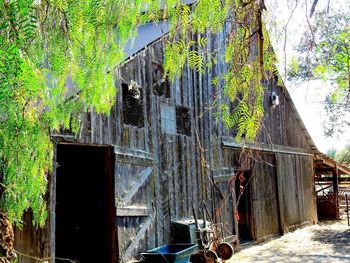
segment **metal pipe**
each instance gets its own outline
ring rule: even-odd
[[[201,230],[199,226],[195,210],[194,205],[192,202],[192,209],[195,222],[196,230],[195,229],[196,236],[198,247],[200,250],[204,248],[201,236]]]
[[[348,195],[347,194],[345,195],[346,199],[346,206],[347,216],[348,226],[350,226],[350,223],[349,210]]]

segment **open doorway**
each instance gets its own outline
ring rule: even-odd
[[[249,242],[253,240],[252,223],[252,198],[251,175],[252,175],[251,171],[241,171],[238,175],[235,181],[236,199],[238,203],[237,207],[239,219],[238,224],[238,232],[241,245],[242,244]]]
[[[111,147],[103,146],[93,146],[70,144],[59,144],[57,147],[57,162],[58,164],[56,182],[56,257],[70,259],[81,263],[98,262],[116,262],[117,252],[115,220],[116,216],[115,210],[114,191],[114,153]]]

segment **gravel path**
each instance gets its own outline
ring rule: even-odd
[[[240,263],[251,262],[298,262],[303,263],[310,262],[321,263],[350,262],[350,228],[345,220],[341,221],[333,221],[323,222],[318,225],[311,226],[300,229],[268,242],[249,247],[234,255],[230,262]]]

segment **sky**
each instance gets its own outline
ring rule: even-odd
[[[323,123],[327,119],[324,117],[326,113],[323,107],[323,102],[326,96],[329,91],[326,84],[320,81],[311,81],[309,82],[304,82],[299,85],[291,84],[287,82],[288,89],[302,119],[310,134],[318,149],[322,152],[326,153],[330,149],[334,148],[338,151],[344,148],[345,144],[350,144],[350,133],[345,133],[339,136],[329,137],[324,136],[323,129]]]
[[[307,24],[306,14],[308,14],[313,0],[265,0],[268,11],[268,27],[274,48],[278,56],[280,62],[278,66],[281,75],[284,77],[284,61],[287,60],[287,65],[296,54],[294,48],[298,43],[302,35]],[[327,94],[330,90],[330,86],[321,81],[290,82],[285,79],[285,83],[289,91],[299,113],[313,140],[320,151],[326,153],[327,150],[334,148],[339,151],[344,148],[345,144],[350,144],[350,133],[345,133],[340,136],[335,136],[331,138],[324,136],[323,122],[326,121],[323,102]],[[349,0],[332,0],[330,3],[330,8],[340,8],[349,10],[350,7]],[[328,0],[319,0],[317,9],[321,9],[328,4]],[[287,40],[285,41],[284,27],[287,23]],[[299,3],[295,9],[295,2]]]

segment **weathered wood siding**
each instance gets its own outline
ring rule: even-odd
[[[309,152],[311,151],[310,139],[308,134],[303,125],[299,115],[297,112],[292,100],[285,87],[277,85],[277,80],[274,78],[269,81],[268,89],[265,94],[264,106],[265,112],[263,126],[257,139],[257,141],[270,145],[271,144],[299,148]],[[280,104],[275,108],[271,108],[270,97],[272,92],[276,92],[279,97]]]
[[[313,224],[317,222],[316,203],[314,184],[313,155],[304,155],[273,153],[265,153],[254,151],[247,149],[243,151],[245,152],[224,148],[224,165],[233,169],[252,170],[251,184],[252,204],[252,235],[253,239],[260,240],[276,235],[282,234],[305,224]],[[249,154],[251,158],[247,159]]]
[[[254,227],[254,238],[258,239],[274,235],[279,234],[278,202],[277,183],[277,175],[275,165],[276,165],[275,156],[272,154],[263,154],[258,156],[253,164],[252,192]]]
[[[15,230],[15,248],[19,253],[23,253],[25,255],[17,254],[18,262],[23,263],[36,263],[39,261],[32,257],[42,258],[49,257],[50,253],[48,249],[50,247],[49,242],[49,229],[48,224],[42,229],[34,227],[32,224],[32,216],[30,212],[26,212],[22,218],[24,223],[22,227],[20,228],[17,227]]]
[[[317,222],[316,205],[316,198],[314,186],[313,156],[302,156],[282,154],[276,154],[277,163],[276,161],[278,176],[278,183],[279,199],[281,223],[282,231],[285,232],[299,225],[306,224],[313,224]]]

